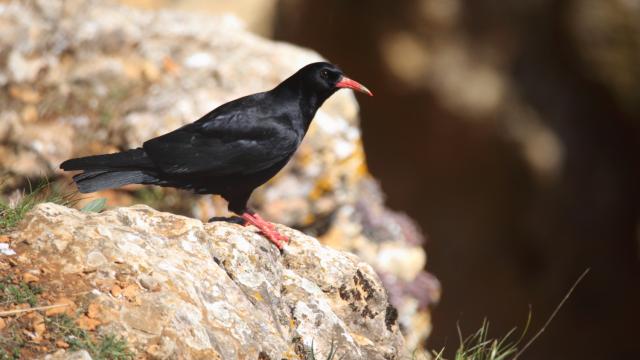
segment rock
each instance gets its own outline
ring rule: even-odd
[[[39,280],[39,278],[33,274],[27,272],[23,274],[22,279],[23,282],[28,283],[38,282]]]
[[[390,210],[384,206],[384,197],[378,184],[372,180],[363,179],[359,184],[356,204],[344,204],[335,214],[325,233],[320,238],[322,242],[338,249],[355,253],[376,270],[389,293],[390,301],[398,310],[398,320],[401,325],[408,350],[421,347],[431,330],[429,307],[440,300],[440,284],[434,276],[424,271],[426,256],[422,248],[424,238],[419,228],[405,215]],[[405,261],[398,261],[401,256]]]
[[[119,2],[133,6],[145,8],[169,8],[184,11],[209,12],[214,14],[227,13],[231,13],[241,18],[247,24],[247,28],[252,32],[262,35],[271,35],[274,31],[275,12],[278,4],[278,0],[245,0],[227,1],[223,0],[202,2],[200,1],[188,1],[158,0],[151,2],[144,0],[119,0]]]
[[[64,349],[69,348],[70,346],[69,344],[62,340],[57,340],[55,344],[56,346],[56,347]]]
[[[114,285],[111,289],[110,291],[111,295],[117,298],[118,297],[119,297],[122,292],[122,288],[120,286],[116,285]]]
[[[87,317],[94,319],[98,318],[100,313],[100,305],[97,303],[93,303],[89,305],[87,311]]]
[[[35,333],[36,334],[36,338],[41,338],[44,333],[46,330],[46,326],[44,322],[44,318],[40,315],[38,314],[32,319],[31,324],[31,328]]]
[[[17,49],[11,52],[8,57],[8,69],[12,79],[17,83],[24,82],[34,81],[40,70],[45,66],[45,62],[40,59],[29,59]]]
[[[102,323],[98,320],[90,318],[87,316],[82,316],[76,320],[76,325],[82,329],[89,330],[95,330],[97,326],[98,326]]]
[[[22,116],[20,125],[12,128],[6,141],[7,147],[0,147],[0,154],[9,161],[7,171],[24,176],[42,177],[44,173],[53,173],[60,163],[72,155],[72,140],[76,133],[70,125],[63,123],[40,123],[28,117]]]
[[[65,297],[62,297],[53,302],[56,305],[67,305],[65,306],[56,307],[45,310],[45,316],[53,316],[62,314],[73,315],[75,311],[76,305],[73,300]]]
[[[11,256],[16,254],[15,253],[14,250],[11,249],[8,243],[0,243],[0,254],[7,256]]]
[[[78,351],[71,352],[67,353],[65,352],[55,353],[59,355],[54,354],[51,358],[47,357],[47,359],[56,360],[60,359],[61,360],[92,360],[92,358],[90,354],[85,350],[80,350]]]
[[[354,255],[323,246],[315,239],[279,224],[279,230],[292,238],[282,254],[254,229],[227,223],[203,223],[198,220],[156,211],[143,205],[106,211],[100,214],[82,212],[45,202],[29,213],[18,230],[12,236],[19,249],[50,268],[61,270],[49,274],[51,281],[61,280],[67,271],[80,274],[94,287],[90,293],[91,305],[81,325],[106,333],[114,333],[127,339],[139,354],[146,353],[157,358],[267,358],[300,358],[303,350],[313,346],[317,358],[325,358],[333,345],[337,350],[337,357],[352,359],[399,359],[404,348],[404,341],[397,322],[397,312],[390,302],[382,283],[372,268]],[[109,281],[133,284],[145,274],[158,279],[159,291],[152,291],[136,286],[137,295],[142,301],[133,304],[124,296],[117,299],[99,285]],[[97,271],[82,273],[85,257],[94,252],[102,252],[108,261]],[[70,242],[62,251],[52,245],[56,238],[63,238]],[[100,323],[92,318],[97,314],[97,305],[101,310]],[[131,286],[124,286],[123,295]]]

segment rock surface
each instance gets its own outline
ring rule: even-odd
[[[64,288],[84,283],[88,290],[81,293],[91,312],[101,312],[98,331],[115,333],[124,337],[139,355],[159,359],[187,358],[220,359],[299,359],[313,346],[317,358],[325,358],[334,345],[337,358],[354,359],[397,359],[403,348],[403,340],[397,321],[397,312],[390,304],[384,287],[372,268],[354,255],[323,246],[315,239],[283,226],[278,228],[292,238],[282,254],[254,229],[226,223],[204,224],[198,220],[156,211],[144,205],[111,210],[100,214],[89,214],[47,202],[37,206],[23,222],[21,228],[12,235],[12,245],[22,259],[40,273],[51,274],[50,282]]]

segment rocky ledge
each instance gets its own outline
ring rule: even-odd
[[[11,266],[20,266],[31,278],[46,279],[47,286],[79,309],[88,309],[85,316],[98,333],[115,334],[127,340],[130,347],[141,358],[176,359],[306,359],[312,347],[316,358],[324,359],[334,348],[337,358],[354,359],[395,359],[400,357],[404,341],[397,324],[397,312],[389,303],[387,293],[373,269],[354,255],[323,246],[315,239],[279,224],[278,229],[292,239],[281,253],[253,228],[226,223],[203,223],[198,220],[157,211],[145,206],[119,208],[98,214],[84,212],[48,203],[38,205],[25,219],[19,229],[10,236],[10,247],[18,253],[11,258]],[[53,358],[68,358],[70,351],[60,350]]]

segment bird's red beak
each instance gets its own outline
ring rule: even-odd
[[[339,81],[335,86],[338,88],[349,88],[366,94],[370,96],[373,96],[372,92],[364,86],[361,84],[345,76],[342,76]]]

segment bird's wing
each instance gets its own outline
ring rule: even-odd
[[[292,155],[301,140],[287,124],[286,115],[272,116],[261,116],[253,111],[241,111],[219,114],[215,110],[201,119],[169,133],[145,142],[143,148],[156,165],[165,173],[172,174],[208,173],[217,176],[233,174],[249,174],[268,168]]]

